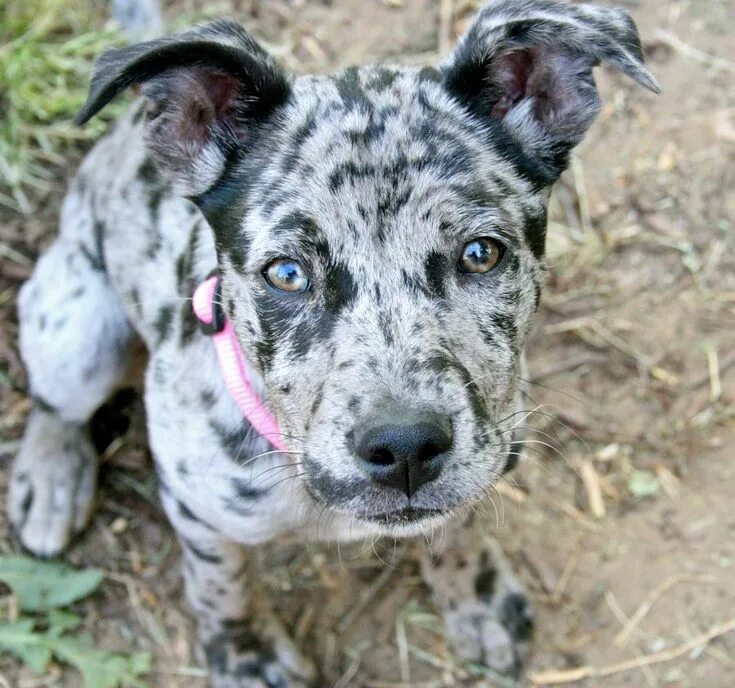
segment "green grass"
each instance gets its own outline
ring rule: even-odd
[[[84,101],[93,61],[104,48],[121,43],[120,34],[105,26],[105,6],[94,7],[90,0],[0,0],[0,204],[26,214],[32,212],[34,199],[65,180],[63,170],[70,151],[99,136],[115,112],[114,108],[82,129],[74,126],[72,119]]]

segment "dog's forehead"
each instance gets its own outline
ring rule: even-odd
[[[443,88],[439,72],[430,68],[409,68],[390,66],[350,68],[337,75],[300,77],[294,83],[292,99],[279,121],[278,144],[269,148],[267,164],[261,172],[256,199],[245,222],[255,255],[275,240],[289,244],[310,234],[328,243],[332,252],[353,252],[356,244],[387,246],[405,244],[408,238],[417,252],[431,250],[472,224],[496,224],[509,230],[520,225],[519,201],[528,189],[509,162],[495,152],[487,132],[461,109]]]

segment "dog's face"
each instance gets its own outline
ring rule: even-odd
[[[492,134],[475,122],[449,94],[438,71],[363,67],[330,78],[310,77],[295,81],[292,99],[238,172],[247,190],[246,211],[229,220],[239,231],[221,244],[222,270],[231,319],[251,360],[263,377],[268,397],[293,448],[300,451],[307,487],[316,498],[334,508],[387,525],[407,524],[480,498],[495,480],[508,458],[521,352],[539,298],[546,194],[525,179],[496,150]]]
[[[644,67],[635,28],[625,12],[544,1],[504,1],[488,6],[454,53],[440,68],[355,67],[335,76],[288,79],[246,33],[231,23],[216,23],[177,37],[114,52],[102,60],[83,119],[89,116],[126,84],[140,81],[153,104],[147,137],[161,165],[204,212],[215,233],[227,312],[290,445],[298,452],[306,487],[317,501],[388,533],[414,531],[482,498],[502,471],[509,457],[518,392],[521,354],[540,297],[548,190],[599,109],[591,68],[605,58],[650,88],[656,86]]]

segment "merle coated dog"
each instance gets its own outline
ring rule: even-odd
[[[91,415],[127,377],[134,342],[142,340],[149,352],[145,389],[149,436],[164,506],[183,548],[186,589],[216,688],[319,685],[313,667],[298,652],[254,588],[247,547],[284,535],[343,541],[378,534],[405,536],[447,528],[441,546],[423,556],[422,569],[457,655],[511,675],[519,671],[533,624],[523,591],[497,548],[467,515],[515,458],[523,348],[538,304],[544,275],[546,209],[551,187],[600,109],[592,68],[607,62],[654,92],[659,88],[646,68],[635,24],[624,10],[546,0],[494,0],[484,8],[452,54],[438,67],[367,66],[328,76],[295,76],[284,71],[239,25],[220,20],[186,32],[102,54],[79,122],[89,119],[128,86],[141,85],[142,97],[86,158],[64,202],[58,236],[19,295],[20,343],[35,404],[12,473],[9,502],[11,520],[23,544],[37,555],[54,556],[86,525],[93,503],[98,463],[86,427]],[[219,281],[214,307],[231,325],[246,360],[249,380],[280,427],[278,450],[246,420],[228,390],[212,341],[192,312],[191,293],[216,269]]]

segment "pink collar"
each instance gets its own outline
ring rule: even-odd
[[[241,347],[231,323],[224,313],[220,300],[221,296],[218,276],[212,276],[198,286],[193,295],[193,309],[204,332],[212,337],[220,367],[227,389],[239,409],[254,429],[280,451],[287,451],[277,421],[258,394],[251,383],[248,367]]]

